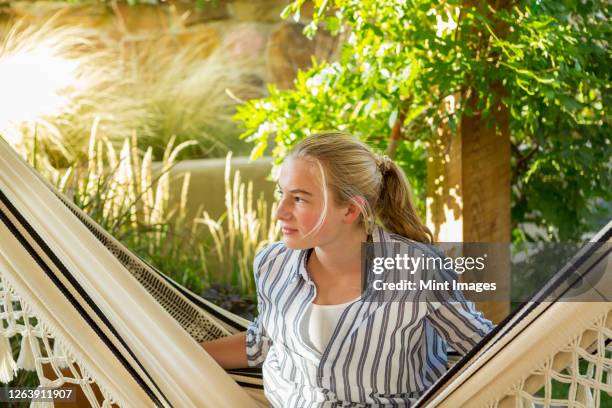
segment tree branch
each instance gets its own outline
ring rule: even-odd
[[[395,122],[391,131],[390,140],[387,151],[387,156],[394,160],[397,149],[399,142],[403,137],[402,131],[402,127],[406,116],[404,108],[400,107],[398,116],[395,121]]]

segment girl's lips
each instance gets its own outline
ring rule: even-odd
[[[293,229],[285,227],[282,227],[282,233],[286,235],[290,235],[298,231],[296,230],[298,229]]]

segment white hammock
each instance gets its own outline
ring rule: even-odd
[[[237,377],[245,387],[239,387],[197,343],[244,329],[245,321],[195,296],[157,272],[128,251],[65,199],[61,200],[43,180],[17,156],[7,144],[0,141],[0,265],[3,326],[0,334],[0,380],[5,382],[12,379],[16,366],[37,371],[41,386],[56,387],[67,382],[80,385],[92,406],[109,406],[113,403],[126,407],[163,406],[185,407],[256,406],[256,401],[244,390],[254,388],[261,399],[261,380],[246,372]],[[17,334],[22,338],[21,357],[14,364],[7,339]],[[94,381],[101,394],[97,398],[91,386]],[[60,370],[67,362],[70,369]]]
[[[244,330],[247,321],[220,308],[188,291],[135,256],[41,178],[0,139],[0,328],[0,382],[10,382],[17,368],[36,370],[41,386],[55,388],[67,383],[79,386],[92,407],[107,407],[113,404],[130,407],[156,406],[193,407],[221,406],[244,407],[265,404],[261,389],[261,372],[253,369],[224,372],[199,346],[198,342]],[[588,390],[611,392],[611,374],[607,376],[607,384],[602,383],[602,372],[610,370],[610,356],[603,352],[610,337],[610,303],[555,303],[527,304],[502,324],[469,355],[443,377],[422,400],[423,405],[456,407],[463,406],[524,406],[513,400],[549,404],[550,396],[538,399],[532,395],[551,378],[561,378]],[[590,361],[593,380],[583,381],[576,371],[576,359],[563,360],[554,356],[560,352],[564,359],[571,354]],[[17,362],[13,361],[8,340],[14,336],[21,340],[20,355]],[[569,364],[572,375],[557,374]],[[610,224],[600,238],[609,240]],[[591,407],[596,405],[574,405],[569,398],[567,406]],[[543,333],[554,333],[554,339],[545,339]]]
[[[602,407],[602,397],[612,402],[612,264],[610,255],[612,231],[612,221],[586,246],[534,296],[504,320],[464,358],[437,381],[418,402],[417,406],[438,407],[568,407],[585,408]],[[567,387],[563,396],[553,396],[553,384]],[[579,282],[578,275],[589,290],[572,290],[572,284]]]

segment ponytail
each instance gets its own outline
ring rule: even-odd
[[[433,236],[429,229],[423,224],[419,218],[415,207],[413,203],[410,187],[407,179],[402,169],[387,156],[384,156],[378,160],[378,167],[382,175],[380,193],[375,212],[381,224],[388,230],[419,242],[428,243],[433,243]]]

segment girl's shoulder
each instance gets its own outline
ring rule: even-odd
[[[256,253],[254,263],[254,269],[256,274],[280,256],[284,256],[293,251],[288,248],[283,241],[278,241],[267,245],[262,248]]]
[[[416,254],[434,258],[443,258],[446,256],[442,250],[435,245],[414,240],[393,232],[388,231],[379,226],[374,233],[379,235],[374,240],[386,244],[400,244],[401,251],[405,251],[409,249],[412,252],[416,252]]]
[[[288,279],[292,279],[299,267],[301,255],[307,251],[289,248],[282,242],[276,242],[266,246],[257,252],[254,263],[254,275],[256,282],[258,295],[264,295],[269,293],[282,282],[284,282]]]

